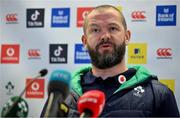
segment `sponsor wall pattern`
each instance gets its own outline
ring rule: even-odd
[[[132,1],[130,0],[116,0],[112,1],[106,0],[88,0],[84,1],[78,0],[60,1],[56,0],[52,1],[44,0],[40,0],[36,1],[32,0],[1,0],[0,3],[0,66],[0,110],[10,97],[19,95],[20,93],[25,87],[29,81],[35,77],[37,72],[43,68],[47,68],[49,72],[48,75],[35,81],[25,92],[23,98],[27,101],[29,108],[29,116],[39,116],[43,106],[47,97],[47,86],[51,72],[58,69],[68,70],[68,71],[72,72],[80,67],[90,63],[90,59],[87,50],[82,45],[81,40],[83,19],[85,15],[97,5],[106,4],[111,4],[115,6],[124,13],[128,26],[132,33],[131,42],[127,48],[126,59],[129,65],[139,64],[145,66],[154,74],[158,75],[159,79],[169,87],[175,94],[180,109],[180,79],[179,81],[180,74],[178,68],[180,68],[179,60],[180,58],[179,47],[180,41],[178,40],[180,36],[179,15],[179,8],[180,2],[177,0],[161,0],[157,1],[149,0],[145,1],[137,0]]]

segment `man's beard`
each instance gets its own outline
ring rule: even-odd
[[[88,44],[87,46],[89,53],[89,54],[91,58],[91,63],[96,67],[100,69],[104,69],[112,67],[122,62],[123,59],[125,54],[126,48],[125,40],[122,44],[118,45],[115,44],[111,42],[107,41],[106,42],[102,42],[97,45],[95,49],[96,50],[92,49]],[[98,49],[101,44],[111,44],[113,47],[113,51],[106,50],[103,52],[102,53],[98,52]]]

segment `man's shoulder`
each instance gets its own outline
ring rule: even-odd
[[[81,74],[83,74],[87,72],[92,69],[92,66],[90,65],[85,66],[81,67],[73,72],[72,75],[73,78],[80,75]]]
[[[156,79],[152,79],[151,81],[153,90],[154,92],[160,95],[164,95],[167,94],[165,95],[172,94],[173,94],[172,90],[169,88],[167,87],[169,86],[167,86]]]

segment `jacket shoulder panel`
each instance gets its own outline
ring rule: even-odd
[[[155,109],[157,116],[162,116],[160,117],[164,116],[162,117],[167,116],[165,117],[170,116],[172,117],[179,116],[179,113],[175,97],[172,91],[165,85],[156,80],[152,80],[151,83],[152,81],[152,88],[154,92],[155,102]]]

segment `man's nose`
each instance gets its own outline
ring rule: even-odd
[[[108,31],[104,31],[102,34],[100,39],[104,41],[106,41],[110,40],[110,33]]]

